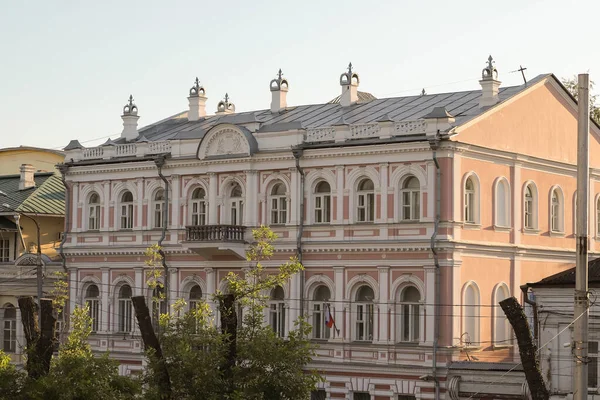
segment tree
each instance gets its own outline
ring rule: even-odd
[[[306,369],[314,354],[314,347],[307,338],[311,328],[301,318],[297,323],[296,328],[290,331],[287,338],[280,337],[268,326],[264,325],[264,313],[269,292],[278,286],[284,286],[292,276],[304,268],[294,256],[275,270],[264,267],[262,262],[273,257],[275,249],[273,244],[277,237],[269,228],[262,226],[253,231],[254,243],[247,253],[247,261],[251,264],[243,276],[230,272],[226,278],[228,285],[227,293],[218,292],[212,299],[217,302],[221,320],[221,330],[217,328],[208,303],[200,302],[196,309],[182,314],[184,302],[179,301],[171,314],[161,316],[159,339],[171,381],[173,398],[188,400],[197,399],[265,400],[276,399],[307,399],[321,377],[317,373]],[[145,377],[148,389],[145,398],[160,398],[161,361],[150,352],[148,356],[149,363]],[[243,324],[238,326],[237,310],[243,310]],[[149,276],[157,276],[151,272]]]
[[[0,350],[0,400],[13,400],[19,396],[25,379],[25,375],[17,370],[14,364],[12,364],[10,356]]]
[[[571,78],[563,78],[562,82],[565,87],[573,97],[577,100],[578,98],[578,76],[574,76]],[[600,107],[596,106],[597,95],[593,95],[590,93],[590,102],[589,100],[590,108],[590,116],[596,123],[600,123]],[[590,92],[594,89],[595,82],[590,81]]]

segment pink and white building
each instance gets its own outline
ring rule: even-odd
[[[207,113],[207,92],[197,81],[189,91],[189,110],[138,129],[138,109],[131,98],[123,110],[123,131],[120,137],[89,149],[74,141],[67,146],[68,232],[64,248],[71,279],[71,304],[89,302],[94,318],[93,346],[121,360],[123,373],[143,368],[142,344],[133,319],[130,295],[152,296],[145,282],[144,250],[164,237],[171,301],[182,296],[191,304],[222,289],[225,274],[249,267],[243,256],[254,226],[269,225],[279,235],[278,252],[269,265],[274,267],[298,252],[306,269],[286,286],[273,291],[267,323],[284,336],[303,312],[313,323],[313,339],[320,344],[314,364],[327,377],[313,398],[394,399],[466,398],[525,398],[527,390],[522,371],[505,374],[519,358],[506,321],[497,302],[511,295],[521,298],[521,285],[564,270],[574,262],[574,211],[576,183],[576,103],[553,74],[541,75],[520,86],[502,87],[491,56],[482,72],[480,90],[379,99],[358,90],[360,76],[350,68],[340,76],[341,95],[329,103],[295,106],[287,104],[288,82],[280,73],[270,84],[271,108],[238,113],[228,96],[218,103],[215,114]],[[600,190],[600,129],[593,123],[590,134],[591,183],[590,214],[595,217]],[[325,326],[326,309],[330,309],[340,333]],[[600,250],[599,236],[593,235],[591,252]],[[600,231],[596,219],[590,225],[594,233]]]

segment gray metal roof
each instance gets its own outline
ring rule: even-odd
[[[342,120],[349,124],[363,124],[390,119],[396,122],[414,120],[421,118],[430,113],[436,107],[444,107],[456,120],[457,126],[485,112],[487,108],[479,108],[479,102],[482,92],[479,90],[375,99],[346,107],[331,103],[295,106],[278,113],[272,113],[269,109],[222,115],[211,115],[197,121],[187,121],[187,110],[140,129],[139,133],[150,141],[173,139],[201,138],[214,126],[225,123],[233,124],[260,123],[260,131],[266,132],[281,129],[316,128],[332,126]],[[499,100],[504,101],[550,75],[545,74],[528,81],[528,86],[524,85],[499,88]]]
[[[8,195],[8,197],[0,196],[0,211],[3,212],[14,210],[27,213],[35,212],[41,214],[64,215],[65,199],[65,190],[60,176],[52,172],[48,173],[34,173],[35,187],[19,190],[20,175],[6,175],[0,176],[0,190]],[[8,209],[1,205],[5,203],[8,204]]]

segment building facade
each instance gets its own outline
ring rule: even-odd
[[[520,285],[563,270],[574,261],[574,200],[576,184],[576,103],[553,74],[541,75],[520,86],[502,87],[491,56],[481,74],[481,90],[380,99],[357,90],[361,79],[351,66],[340,77],[341,95],[329,103],[299,106],[287,105],[288,80],[280,74],[270,83],[271,109],[238,113],[227,95],[218,103],[215,115],[206,115],[207,93],[197,80],[189,92],[189,110],[138,129],[138,109],[131,97],[124,108],[122,137],[88,149],[75,140],[65,148],[70,222],[64,251],[69,269],[71,305],[89,303],[94,317],[93,346],[121,360],[123,373],[143,368],[142,344],[133,319],[130,295],[152,296],[145,282],[144,250],[162,237],[169,271],[171,299],[182,297],[192,304],[198,298],[210,299],[216,290],[227,290],[222,281],[229,271],[243,272],[247,265],[244,256],[254,226],[269,225],[279,236],[276,255],[267,266],[273,267],[299,253],[306,271],[272,293],[268,323],[285,336],[299,315],[307,314],[313,325],[313,339],[320,344],[314,364],[326,377],[315,397],[357,399],[495,398],[523,398],[526,388],[522,371],[507,372],[503,382],[495,382],[498,375],[510,370],[518,356],[506,319],[496,304],[512,294],[520,298]],[[591,125],[592,205],[600,191],[599,126]],[[337,330],[325,326],[325,309],[332,311]],[[594,240],[592,252],[600,247]]]

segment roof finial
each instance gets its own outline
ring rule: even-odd
[[[352,63],[350,62],[348,66],[348,72],[351,76],[352,72]]]
[[[495,61],[494,61],[492,56],[490,54],[487,61],[487,65],[482,71],[482,79],[491,79],[496,80],[498,76],[498,72],[495,66]]]
[[[137,115],[138,109],[136,105],[135,104],[133,96],[130,94],[128,101],[123,108],[123,115]]]
[[[421,93],[421,97],[422,96],[426,95],[426,92],[424,88],[423,88]]]
[[[132,94],[130,94],[129,98],[128,105],[131,106],[134,104],[134,100]]]
[[[281,67],[278,72],[278,79],[281,80],[282,78],[282,72]]]
[[[229,102],[229,98],[228,93],[226,93],[224,99],[226,104],[230,103]]]

